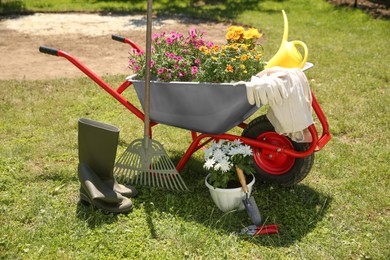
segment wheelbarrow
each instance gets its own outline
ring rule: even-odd
[[[262,181],[284,186],[290,186],[298,183],[305,178],[310,171],[314,161],[314,154],[323,148],[331,138],[328,125],[327,119],[313,92],[312,95],[312,106],[321,127],[321,135],[317,130],[315,123],[307,127],[313,139],[310,143],[298,143],[285,136],[277,134],[274,128],[264,114],[248,122],[244,122],[257,111],[258,107],[248,104],[246,96],[246,87],[242,86],[235,86],[227,84],[210,84],[213,86],[205,86],[200,83],[177,83],[151,82],[150,91],[151,100],[150,105],[150,130],[159,124],[163,124],[188,130],[193,140],[176,166],[177,172],[181,172],[192,155],[213,140],[226,140],[233,141],[237,139],[253,148],[253,159],[257,177]],[[130,85],[134,87],[142,107],[143,107],[144,83],[133,77],[129,77],[120,85],[116,88],[112,87],[73,56],[61,50],[40,45],[39,51],[48,54],[65,58],[74,65],[142,121],[145,119],[144,113],[125,98],[122,94]],[[137,44],[127,38],[113,34],[111,39],[131,45],[133,49],[142,50]],[[226,132],[237,127],[243,129],[241,136]]]

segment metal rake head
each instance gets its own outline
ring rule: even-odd
[[[160,143],[151,139],[138,139],[133,141],[119,158],[116,163],[114,169],[114,173],[118,181],[131,184],[138,184],[147,186],[165,188],[169,190],[175,190],[188,191],[188,188],[177,171],[175,166],[172,162]],[[147,141],[148,145],[145,145],[145,141]]]

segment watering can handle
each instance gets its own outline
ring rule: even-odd
[[[305,43],[301,41],[297,40],[293,40],[295,41],[292,41],[292,43],[295,47],[295,45],[300,45],[304,50],[304,54],[303,59],[300,65],[299,64],[299,68],[303,68],[307,61],[308,57],[308,49]]]

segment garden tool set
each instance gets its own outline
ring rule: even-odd
[[[242,230],[238,233],[241,235],[248,235],[253,236],[262,235],[275,234],[279,233],[279,226],[275,224],[269,224],[271,225],[267,225],[261,226],[251,225],[245,228],[241,229]]]
[[[283,135],[278,134],[264,114],[245,123],[258,109],[257,105],[248,103],[245,84],[238,85],[229,83],[211,84],[192,82],[161,82],[151,81],[149,68],[146,72],[146,77],[144,81],[129,76],[118,88],[112,87],[69,53],[53,48],[42,46],[38,49],[44,53],[65,58],[74,65],[144,123],[144,138],[133,141],[114,166],[116,144],[112,146],[110,153],[103,145],[108,139],[99,136],[98,131],[107,132],[117,136],[118,132],[115,127],[85,119],[79,121],[79,137],[80,155],[79,176],[81,184],[80,195],[82,200],[112,212],[125,212],[130,210],[132,205],[128,198],[136,194],[135,189],[128,190],[116,182],[112,175],[112,169],[119,182],[127,184],[139,184],[167,188],[171,190],[189,190],[179,174],[193,154],[215,140],[239,140],[244,144],[251,146],[256,177],[262,181],[290,187],[302,180],[309,172],[314,162],[314,154],[322,149],[331,139],[327,119],[313,92],[311,105],[316,117],[314,121],[307,129],[311,141],[306,143],[298,143]],[[177,165],[174,166],[160,143],[151,139],[152,129],[161,124],[188,130],[192,141]],[[299,67],[304,69],[313,66],[307,62],[307,47],[300,41],[287,42],[288,22],[283,10],[285,28],[281,47],[275,57],[268,62],[268,67],[272,66]],[[243,198],[249,215],[256,228],[261,224],[261,216],[253,197]],[[148,0],[146,60],[146,66],[150,66],[151,16],[152,1]],[[121,94],[131,86],[138,96],[139,104],[144,111]],[[113,34],[112,39],[129,45],[137,51],[142,51],[140,47],[130,39]],[[243,129],[242,134],[238,135],[228,131],[236,127]],[[264,233],[264,229],[252,228],[249,232]],[[296,44],[305,50],[304,58],[297,49]],[[84,134],[89,128],[96,130],[96,134]],[[100,165],[107,157],[111,158],[107,165]],[[84,149],[86,141],[92,148]],[[92,152],[89,157],[84,155],[87,150]],[[102,142],[101,147],[93,147],[96,143]],[[101,167],[106,169],[103,174],[99,171]],[[277,230],[274,226],[266,230]],[[319,125],[322,131],[316,131]],[[100,158],[93,161],[89,158]]]
[[[243,171],[237,167],[236,166],[236,170],[240,183],[245,194],[245,197],[242,201],[249,216],[253,224],[258,226],[261,225],[262,221],[261,215],[258,208],[255,200],[253,196],[249,196],[248,188],[246,182],[245,176]]]

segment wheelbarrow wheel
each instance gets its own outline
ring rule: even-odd
[[[255,175],[262,181],[283,186],[291,186],[296,184],[303,180],[307,175],[309,173],[314,162],[314,153],[304,158],[299,158],[276,152],[258,148],[253,148],[253,153],[254,167],[256,172]],[[263,115],[250,122],[243,132],[241,136],[253,139],[262,140],[271,144],[286,148],[290,148],[299,151],[306,151],[311,145],[307,143],[298,143],[285,136],[277,134],[274,128],[265,115]]]

